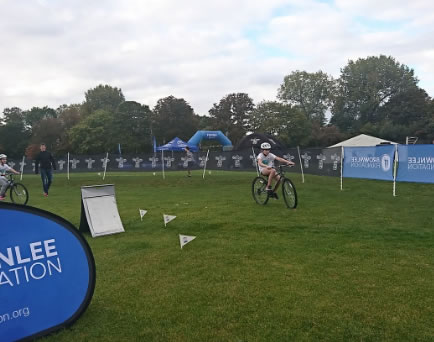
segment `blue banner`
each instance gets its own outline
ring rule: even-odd
[[[384,180],[393,180],[393,168],[395,145],[386,145],[384,146],[360,147],[344,147],[343,177],[358,178]]]
[[[397,175],[397,181],[419,182],[426,183],[434,183],[434,145],[398,145],[398,159],[399,163]]]
[[[0,216],[2,220],[0,227],[0,340],[4,342],[35,338],[47,334],[71,324],[84,312],[91,300],[95,285],[95,264],[90,248],[85,240],[73,225],[61,218],[48,212],[35,208],[3,203],[0,206]]]

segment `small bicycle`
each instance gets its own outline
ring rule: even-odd
[[[29,194],[27,189],[23,184],[15,182],[13,175],[14,174],[9,174],[8,178],[8,186],[6,190],[10,189],[10,197],[12,202],[16,204],[26,205],[28,201],[29,197]]]
[[[273,190],[273,194],[279,184],[282,183],[282,190],[283,198],[287,207],[290,209],[295,209],[297,205],[297,195],[295,187],[291,180],[285,176],[283,168],[286,167],[292,167],[288,165],[279,165],[277,173],[280,177]],[[267,190],[267,179],[261,176],[257,176],[253,181],[252,184],[252,193],[253,197],[258,204],[265,205],[268,201],[270,197],[270,194]]]

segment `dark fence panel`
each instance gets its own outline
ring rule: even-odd
[[[83,155],[69,154],[69,165],[67,155],[55,158],[58,172],[67,172],[69,166],[69,173],[80,172],[103,172],[107,161],[107,172],[120,171],[161,171],[164,163],[164,171],[186,170],[189,166],[193,170],[203,169],[205,164],[208,170],[245,171],[256,171],[256,158],[261,150],[255,148],[255,150],[247,149],[235,151],[208,152],[204,151],[193,153],[193,160],[188,160],[185,152],[172,152],[168,151],[153,153],[121,156],[117,154]],[[335,148],[312,148],[277,150],[272,152],[280,157],[295,162],[295,167],[291,168],[291,172],[328,176],[341,177],[342,147]],[[406,181],[430,183],[434,183],[434,145],[398,145],[399,160],[397,176],[397,181]],[[25,174],[34,173],[35,165],[33,160],[25,159],[23,170]],[[8,164],[16,170],[20,171],[24,160],[8,159]],[[373,148],[377,154],[381,152],[381,145],[379,149]]]
[[[209,152],[203,151],[193,153],[193,160],[188,160],[184,152],[174,152],[166,151],[162,154],[161,152],[144,154],[128,155],[108,154],[90,155],[69,154],[69,172],[103,172],[107,161],[107,171],[162,171],[162,159],[164,163],[164,171],[186,170],[189,165],[191,169],[203,169],[205,164],[208,170],[245,171],[256,171],[256,158],[260,150],[245,149],[238,151]],[[301,149],[300,153],[304,172],[310,174],[334,176],[340,176],[340,148],[333,149]],[[273,151],[277,156],[296,162],[295,166],[290,172],[301,172],[300,159],[297,148]],[[68,172],[68,155],[55,157],[57,172]],[[25,159],[24,173],[34,173],[34,160]],[[22,160],[9,160],[9,165],[17,170],[21,168]]]
[[[310,174],[332,176],[340,177],[341,171],[341,148],[339,147],[337,148],[327,148],[323,149],[319,148],[311,149],[301,149],[300,154],[304,173]]]

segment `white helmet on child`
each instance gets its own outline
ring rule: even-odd
[[[0,159],[7,159],[7,156],[4,154],[0,154]]]
[[[271,149],[271,145],[267,142],[265,142],[261,144],[261,149],[266,150],[267,150]]]

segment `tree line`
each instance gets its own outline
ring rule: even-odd
[[[330,145],[360,133],[369,134],[404,144],[406,136],[417,136],[421,142],[430,143],[434,138],[434,100],[420,87],[412,69],[396,61],[392,56],[379,55],[348,62],[337,79],[321,71],[312,73],[296,70],[285,76],[278,90],[274,101],[262,101],[255,104],[247,93],[234,93],[226,95],[213,105],[206,116],[199,116],[185,99],[171,96],[160,99],[152,109],[147,105],[125,99],[121,89],[107,85],[99,85],[85,92],[85,100],[79,104],[65,104],[55,109],[47,107],[34,107],[29,110],[23,110],[17,107],[5,108],[0,123],[0,151],[18,159],[24,153],[32,158],[38,150],[39,142],[45,142],[51,151],[58,155],[69,152],[79,154],[93,154],[118,151],[119,143],[124,154],[152,151],[153,136],[161,144],[177,136],[186,141],[198,130],[221,130],[235,145],[249,132],[261,132],[271,134],[288,146],[321,147]]]

